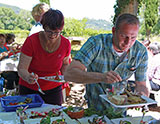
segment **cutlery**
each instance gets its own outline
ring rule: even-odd
[[[145,105],[142,109],[142,113],[143,113],[142,117],[140,121],[140,124],[144,123],[143,122],[144,117],[147,111],[148,113],[149,109],[147,105]]]
[[[38,87],[38,91],[42,94],[45,95],[45,94],[40,87],[40,86],[37,80],[35,78],[35,81]]]
[[[34,80],[36,83],[38,87],[38,91],[42,94],[45,95],[45,94],[42,90],[37,80],[38,79],[34,79]],[[34,75],[33,71],[32,74]]]
[[[37,78],[50,81],[59,82],[67,82],[64,80],[64,76],[62,75],[58,75],[59,79],[59,80],[54,79],[58,76],[49,76],[43,77],[39,77]]]

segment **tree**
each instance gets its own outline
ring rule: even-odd
[[[48,3],[46,4],[50,5],[50,0],[38,0],[41,2]]]
[[[158,18],[158,6],[159,8],[158,4],[158,0],[144,0],[145,8],[144,14],[145,22],[145,27],[147,39],[149,40],[150,35],[153,30],[153,27],[157,24]]]
[[[14,20],[16,20],[16,16],[15,12],[11,9],[9,8],[1,7],[0,10],[0,19],[1,17],[0,22],[0,29],[6,29],[13,30],[14,29],[16,25],[16,21]]]
[[[30,12],[25,10],[21,10],[17,15],[11,8],[0,7],[0,29],[11,30],[19,29],[24,30],[30,30],[32,26],[33,19]]]
[[[115,15],[113,20],[113,24],[114,24],[117,17],[119,15],[123,13],[129,13],[133,14],[137,16],[138,15],[140,11],[139,11],[142,5],[145,9],[144,10],[144,16],[145,30],[147,38],[149,41],[149,37],[152,31],[154,26],[157,24],[158,16],[158,3],[160,0],[118,0],[115,2],[117,2],[114,7],[115,9]],[[134,11],[129,11],[132,10]]]

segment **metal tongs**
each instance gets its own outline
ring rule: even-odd
[[[38,79],[34,79],[34,80],[36,83],[38,87],[38,91],[42,94],[45,95],[45,94],[42,90],[37,80]],[[33,71],[32,74],[34,75]]]

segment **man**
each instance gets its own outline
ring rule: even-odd
[[[159,55],[160,51],[159,47],[160,49],[160,44],[156,42],[151,43],[148,47],[149,54],[150,56],[148,66],[148,77],[151,87],[151,89],[155,91],[159,91],[160,89],[160,61],[159,57],[160,59],[160,53]]]
[[[104,111],[108,106],[107,102],[98,96],[104,93],[104,89],[108,88],[112,86],[111,84],[117,84],[122,81],[128,79],[135,72],[136,86],[136,91],[142,94],[147,96],[149,95],[148,90],[146,86],[146,75],[148,59],[147,49],[139,42],[136,39],[139,29],[139,21],[137,17],[133,15],[129,14],[121,14],[118,18],[115,25],[112,29],[112,34],[101,34],[96,36],[90,37],[86,43],[82,47],[78,52],[71,63],[68,67],[64,75],[66,81],[70,81],[80,83],[86,83],[86,94],[85,96],[88,101],[89,108],[92,104],[97,110]]]
[[[36,23],[31,29],[29,35],[33,35],[31,34],[36,33],[40,31],[43,31],[43,28],[40,22],[42,17],[44,13],[50,9],[49,5],[45,3],[40,3],[36,5],[35,5],[32,10],[32,12],[31,12],[33,17],[36,22]]]

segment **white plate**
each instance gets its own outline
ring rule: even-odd
[[[30,119],[24,120],[25,124],[40,124],[40,122],[41,118],[36,118],[38,119]],[[71,119],[64,113],[63,113],[65,121],[67,124],[77,124],[77,122],[76,121]],[[59,119],[63,119],[59,116],[57,117],[51,117],[51,122],[56,120]]]
[[[59,82],[67,82],[64,80],[64,76],[63,75],[59,75],[59,79],[61,80],[55,80],[56,76],[52,76],[40,77],[38,78],[41,79],[50,81]]]
[[[82,124],[90,124],[88,122],[89,118],[92,122],[92,119],[96,116],[98,115],[93,115],[89,117],[84,117],[80,119],[77,120]],[[105,115],[104,118],[106,120],[107,124],[113,124]]]
[[[31,109],[26,110],[26,114],[27,112],[28,116],[31,116],[31,111],[42,112],[44,112],[52,110],[54,108],[63,108],[60,106],[46,106],[48,107],[43,107]],[[24,120],[25,124],[39,124],[41,119],[43,118],[36,118],[34,119],[30,119]],[[65,112],[62,112],[66,122],[68,123],[66,124],[76,124],[77,122],[76,121],[71,119]],[[59,117],[51,117],[51,122],[58,119],[62,119],[61,116],[57,116]],[[61,111],[63,110],[61,109],[60,109]]]
[[[5,112],[1,113],[0,111],[0,124],[16,124],[16,114],[13,112]]]
[[[147,97],[143,95],[140,97],[148,102],[144,103],[136,104],[122,105],[117,105],[111,102],[107,97],[107,95],[103,94],[102,94],[99,96],[108,102],[116,108],[126,108],[140,106],[149,105],[153,104],[157,104],[158,103],[154,100]]]
[[[141,118],[143,117],[125,117],[127,118],[122,118],[112,119],[111,121],[115,124],[119,124],[121,119],[123,121],[128,121],[132,123],[130,124],[140,124]],[[153,117],[149,116],[144,116],[143,121],[150,122],[148,121],[155,119]]]

